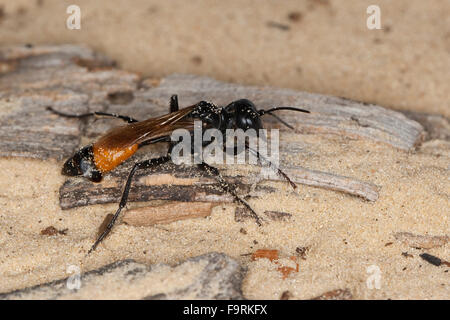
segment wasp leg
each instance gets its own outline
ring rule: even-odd
[[[202,163],[198,165],[200,169],[215,177],[218,182],[219,182],[219,186],[226,192],[232,195],[235,199],[237,201],[242,204],[250,211],[252,215],[255,219],[258,226],[262,225],[261,221],[259,217],[249,204],[236,193],[234,186],[225,181],[220,173],[218,169],[204,162],[202,162]]]
[[[289,176],[278,167],[270,161],[261,155],[258,151],[251,148],[250,148],[248,144],[246,142],[245,147],[245,148],[254,154],[260,162],[262,162],[261,160],[268,163],[271,168],[273,169],[281,176],[291,185],[293,189],[297,189],[297,185],[289,178]]]
[[[261,155],[258,151],[253,149],[249,147],[248,142],[246,142],[245,145],[245,149],[254,154],[260,162],[264,162],[268,163],[270,167],[274,170],[289,183],[294,190],[298,187],[297,186],[289,177],[289,176],[278,167],[270,161]],[[243,151],[239,150],[237,146],[234,146],[234,149],[226,148],[226,146],[224,146],[225,152],[229,153],[227,154],[236,155]]]
[[[53,113],[63,117],[72,118],[84,118],[92,116],[101,116],[117,118],[121,119],[124,121],[130,123],[137,122],[139,121],[135,119],[128,116],[119,115],[119,114],[100,112],[93,112],[82,114],[71,114],[65,113],[55,110],[50,106],[49,105],[46,109],[52,112]]]
[[[170,99],[170,113],[175,112],[179,110],[178,99],[177,95],[172,95]]]
[[[95,250],[102,240],[109,234],[113,227],[122,209],[126,206],[131,185],[132,179],[135,173],[139,169],[144,169],[154,167],[162,164],[169,161],[171,157],[169,153],[168,155],[136,163],[131,170],[128,176],[117,211],[116,212],[104,231],[98,238],[90,249],[89,248],[88,254]]]

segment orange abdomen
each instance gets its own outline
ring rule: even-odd
[[[126,148],[108,148],[94,144],[93,149],[94,158],[94,162],[97,168],[103,173],[109,171],[113,169],[133,155],[138,149],[138,145],[136,144]]]

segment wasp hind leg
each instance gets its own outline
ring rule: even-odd
[[[246,207],[250,212],[255,219],[256,223],[260,226],[262,225],[261,220],[257,214],[249,204],[236,193],[235,187],[224,180],[218,169],[204,162],[198,165],[200,169],[215,177],[215,179],[219,181],[219,186],[226,192],[232,195],[236,201],[240,203]]]
[[[81,114],[70,114],[58,111],[54,109],[50,106],[47,106],[47,110],[53,113],[63,117],[72,118],[84,118],[93,116],[104,117],[109,117],[121,119],[126,122],[131,123],[137,122],[139,121],[135,119],[128,116],[121,115],[113,113],[99,112],[93,112]]]
[[[120,202],[117,210],[113,217],[103,232],[98,238],[90,249],[89,248],[88,254],[95,250],[96,248],[107,235],[109,234],[113,227],[122,210],[126,206],[128,199],[129,193],[131,186],[132,179],[135,173],[139,169],[145,169],[157,166],[167,162],[171,159],[170,153],[168,155],[136,163],[135,163],[128,176]]]

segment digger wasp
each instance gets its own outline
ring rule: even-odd
[[[139,121],[131,117],[117,114],[101,112],[93,112],[82,114],[69,114],[55,110],[51,107],[46,108],[51,112],[62,117],[75,118],[85,118],[95,116],[111,117],[121,119],[128,123],[112,129],[93,143],[80,149],[63,164],[62,174],[68,176],[83,176],[94,182],[100,182],[104,174],[112,170],[132,156],[139,148],[145,145],[162,142],[170,142],[170,147],[167,155],[135,163],[128,175],[117,211],[103,232],[97,239],[88,252],[92,252],[111,231],[122,210],[126,205],[133,177],[136,171],[139,170],[158,166],[171,160],[171,150],[175,143],[171,139],[171,135],[174,130],[179,129],[194,130],[194,120],[200,120],[205,128],[215,128],[222,132],[225,137],[227,129],[258,130],[263,128],[261,117],[267,114],[272,116],[278,121],[292,129],[290,125],[272,112],[286,110],[309,113],[308,110],[292,107],[277,107],[266,110],[257,110],[253,102],[247,99],[235,100],[223,108],[207,101],[202,101],[182,109],[179,108],[177,94],[170,97],[170,112],[162,116]],[[222,190],[231,194],[235,200],[244,205],[251,213],[257,224],[262,225],[259,217],[249,204],[237,194],[234,187],[223,179],[218,169],[202,161],[198,167],[216,178]],[[295,188],[297,187],[282,170],[277,167],[277,172],[282,176]],[[245,148],[256,155],[261,161],[261,155],[246,144]]]

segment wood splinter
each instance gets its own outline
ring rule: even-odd
[[[210,216],[212,209],[216,204],[209,202],[172,202],[170,203],[166,203],[161,205],[141,207],[127,210],[122,221],[133,226],[151,226],[157,224],[162,224],[169,223],[180,220],[196,218]]]

